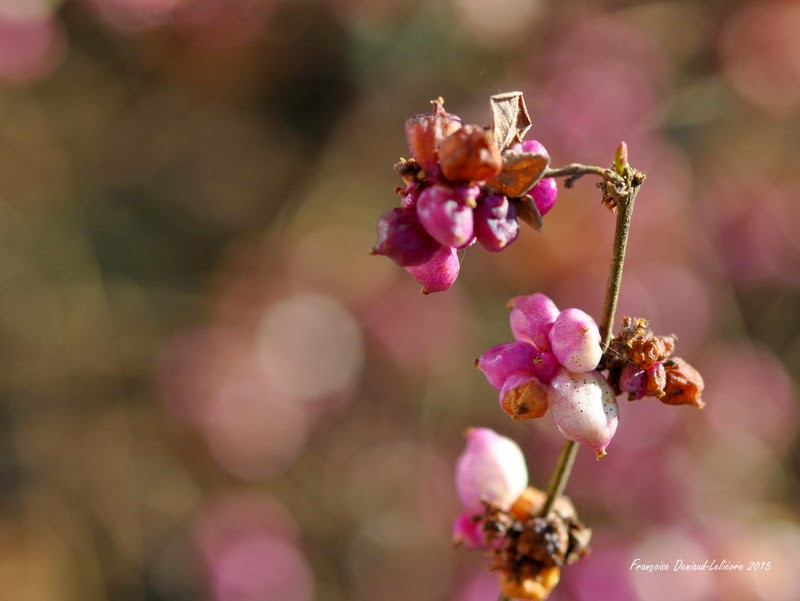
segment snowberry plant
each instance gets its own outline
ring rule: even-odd
[[[580,443],[589,447],[599,460],[605,455],[619,424],[617,399],[621,394],[634,401],[650,396],[670,405],[692,405],[702,409],[703,380],[699,373],[681,358],[673,356],[677,337],[652,334],[647,319],[624,317],[618,334],[612,332],[634,203],[646,174],[629,166],[626,143],[619,144],[609,169],[573,163],[558,169],[549,168],[550,157],[540,141],[524,139],[532,124],[521,93],[513,92],[491,96],[492,126],[465,125],[458,116],[446,112],[442,98],[432,101],[432,112],[408,118],[405,127],[411,156],[394,166],[405,185],[396,187],[400,205],[385,212],[377,222],[378,239],[371,253],[389,257],[421,284],[423,294],[445,291],[453,285],[460,271],[459,251],[476,244],[492,252],[502,251],[520,235],[520,221],[540,230],[544,216],[555,206],[560,177],[568,189],[583,175],[598,175],[602,204],[616,215],[616,227],[606,293],[599,325],[580,308],[559,309],[553,299],[539,292],[511,299],[509,321],[513,340],[486,350],[474,363],[498,391],[500,408],[514,420],[535,419],[550,411],[565,442],[546,491],[530,486],[523,453],[515,442],[483,427],[466,430],[467,444],[456,465],[456,486],[464,508],[453,524],[454,542],[467,548],[484,550],[490,557],[490,569],[497,571],[502,599],[545,599],[559,582],[562,568],[587,556],[591,531],[579,521],[575,507],[563,493]]]

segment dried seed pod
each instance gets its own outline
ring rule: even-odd
[[[503,162],[499,151],[490,133],[477,126],[466,125],[456,131],[442,141],[438,149],[439,162],[444,177],[453,182],[472,182],[488,180],[501,172]]]
[[[547,517],[534,517],[525,522],[523,530],[519,537],[517,544],[518,552],[546,566],[560,566],[564,564],[569,542],[568,528],[563,518],[557,515],[551,515]]]
[[[527,487],[519,497],[514,502],[509,511],[516,518],[524,522],[540,513],[546,499],[546,493],[534,487]],[[555,502],[553,506],[553,511],[564,518],[576,518],[577,514],[574,506],[571,500],[567,497],[562,495]]]
[[[560,569],[557,567],[545,567],[536,576],[520,577],[508,573],[502,572],[498,575],[498,580],[502,594],[508,597],[518,599],[525,599],[535,601],[542,601],[548,597],[552,591],[557,585],[560,579]]]
[[[660,400],[666,404],[675,405],[689,404],[701,409],[706,405],[701,398],[704,387],[703,378],[697,370],[681,358],[676,357],[664,363],[666,377],[665,394]]]
[[[406,135],[410,151],[418,164],[427,172],[434,172],[437,168],[438,159],[437,148],[445,138],[461,127],[461,120],[457,116],[447,113],[443,106],[443,101],[441,97],[432,101],[433,109],[431,113],[415,115],[407,119],[405,126]]]
[[[511,375],[504,384],[500,394],[500,405],[504,412],[515,420],[533,419],[543,416],[546,412],[548,407],[547,400],[547,389],[535,378],[523,375]]]

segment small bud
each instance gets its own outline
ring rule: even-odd
[[[587,372],[596,369],[602,356],[601,340],[599,330],[594,320],[587,314],[579,309],[571,308],[562,311],[556,319],[549,333],[550,344],[553,352],[561,364],[570,372]]]
[[[479,189],[475,186],[468,186],[454,189],[444,185],[434,185],[424,189],[420,194],[417,203],[417,213],[420,221],[424,228],[435,240],[444,245],[456,248],[461,248],[469,244],[473,236],[474,228],[473,209]]]
[[[547,410],[547,391],[537,379],[522,375],[512,375],[505,382],[500,393],[500,406],[504,412],[515,420],[533,419],[543,416]]]
[[[536,576],[518,577],[512,574],[502,572],[498,574],[498,580],[502,594],[509,598],[542,601],[547,598],[554,588],[558,585],[560,578],[560,568],[555,567],[543,568]]]
[[[664,363],[666,377],[665,394],[660,400],[666,404],[675,405],[689,404],[701,409],[706,405],[701,398],[704,387],[704,381],[699,372],[684,360],[678,357],[674,358]]]
[[[499,151],[490,133],[477,126],[466,125],[456,131],[442,141],[438,149],[440,165],[444,177],[453,182],[462,182],[485,181],[500,173],[502,166],[502,159]]]
[[[440,245],[439,248],[429,260],[421,264],[404,268],[419,283],[423,286],[421,292],[426,295],[431,293],[444,291],[450,288],[457,279],[460,269],[460,263],[456,249]]]
[[[468,510],[479,512],[483,510],[484,502],[493,503],[502,509],[507,510],[528,484],[528,472],[522,452],[518,445],[512,440],[486,428],[472,428],[466,431],[467,446],[458,459],[456,467],[456,486],[464,507]]]
[[[429,235],[418,219],[416,212],[413,208],[398,207],[386,211],[379,219],[377,225],[378,239],[370,254],[385,255],[401,266],[408,267],[420,265],[432,259],[443,246]]]
[[[448,136],[461,127],[461,120],[456,116],[448,113],[444,110],[443,101],[440,97],[439,99],[432,101],[433,109],[431,113],[415,115],[406,120],[405,129],[410,151],[412,155],[423,169],[427,172],[432,173],[438,168],[438,160],[437,149],[440,143]]]
[[[551,329],[559,314],[559,310],[553,301],[545,295],[540,293],[530,295],[517,297],[508,302],[512,309],[510,316],[510,325],[515,339],[527,341],[533,344],[541,350],[550,350],[550,342],[548,336]]]
[[[550,385],[547,400],[555,422],[558,428],[567,439],[587,445],[597,453],[598,459],[606,454],[605,449],[615,433],[618,423],[618,411],[613,391],[603,376],[598,372],[571,373],[562,367],[553,379]]]
[[[502,250],[517,238],[520,230],[515,206],[503,195],[487,194],[480,198],[474,215],[475,225],[475,232],[478,242],[487,250],[496,252]]]
[[[614,168],[618,174],[624,176],[629,167],[628,156],[628,151],[626,143],[623,141],[617,147],[614,160]]]
[[[531,196],[539,212],[542,217],[548,213],[555,205],[558,193],[558,184],[555,178],[543,178],[528,192]]]
[[[400,191],[401,201],[401,207],[406,208],[415,208],[421,191],[420,185],[416,183],[409,183],[404,190]]]

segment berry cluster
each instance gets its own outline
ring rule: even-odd
[[[542,293],[511,299],[510,325],[515,341],[493,347],[484,352],[475,364],[486,376],[490,384],[500,391],[500,406],[508,415],[517,420],[541,417],[549,407],[558,428],[566,438],[586,444],[602,457],[618,426],[618,411],[614,393],[610,385],[597,369],[603,355],[599,330],[593,319],[583,311],[573,308],[560,311],[552,300]]]
[[[629,400],[638,400],[645,397],[657,398],[666,404],[675,405],[687,404],[703,408],[702,394],[704,387],[704,381],[700,373],[683,359],[673,356],[676,340],[675,335],[665,336],[654,335],[649,329],[648,319],[623,317],[623,327],[610,344],[610,352],[603,358],[603,368],[609,371],[608,379],[616,394],[627,393]]]
[[[394,167],[406,184],[396,189],[401,198],[400,206],[386,211],[377,223],[378,238],[371,254],[385,255],[407,270],[423,287],[424,294],[447,290],[458,277],[460,263],[456,251],[477,242],[489,251],[501,251],[518,237],[520,218],[539,229],[542,217],[554,207],[558,186],[553,178],[541,178],[549,162],[549,155],[542,144],[534,140],[521,140],[531,125],[520,93],[511,93],[492,97],[495,120],[492,128],[462,123],[460,118],[445,111],[442,98],[434,100],[432,113],[413,116],[406,121],[405,130],[412,159],[403,159]]]
[[[511,440],[485,428],[475,428],[466,431],[467,444],[457,463],[456,486],[465,508],[454,524],[453,535],[455,544],[471,549],[480,549],[489,553],[492,560],[491,569],[497,572],[500,587],[504,595],[515,598],[541,600],[546,598],[559,581],[561,567],[575,562],[587,554],[591,531],[579,521],[573,503],[566,497],[560,497],[554,505],[554,510],[547,516],[539,516],[546,498],[545,493],[528,485],[527,468],[520,448]]]

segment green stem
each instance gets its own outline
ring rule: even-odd
[[[603,347],[607,348],[612,338],[614,320],[621,286],[623,269],[635,199],[644,177],[643,173],[631,170],[626,179],[625,193],[614,194],[614,200],[617,205],[615,234],[605,296],[599,328]],[[563,494],[577,454],[578,444],[570,440],[565,440],[548,486],[546,499],[539,515],[548,516],[556,500]],[[617,173],[607,169],[573,164],[566,167],[550,171],[558,176],[570,176],[568,182],[586,174],[600,174],[607,183],[618,184],[622,179]]]

